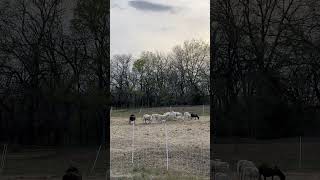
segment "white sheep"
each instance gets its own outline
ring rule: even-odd
[[[168,115],[159,115],[158,118],[158,120],[162,122],[166,122],[166,121],[168,117]]]
[[[237,173],[241,180],[242,178],[244,173],[244,169],[247,167],[256,167],[254,163],[252,161],[244,160],[239,160],[237,164]]]
[[[216,173],[214,177],[216,177],[213,179],[218,180],[230,180],[230,177],[225,173],[219,172],[217,173]]]
[[[258,171],[257,167],[253,167],[249,166],[251,167],[244,167],[242,175],[242,178],[239,179],[252,180],[258,180],[260,175],[259,173],[259,169]]]
[[[166,113],[168,121],[169,120],[174,120],[176,117],[176,113],[174,111],[170,111],[172,112]]]
[[[188,112],[184,112],[184,116],[183,114],[184,118],[185,120],[187,117],[188,120],[191,119],[191,114]]]
[[[144,114],[143,117],[144,124],[145,123],[150,123],[151,121],[152,116],[148,114]]]
[[[176,116],[177,117],[181,117],[182,115],[183,114],[179,112],[175,112]]]
[[[179,120],[183,120],[183,116],[177,116],[176,119]]]
[[[160,114],[152,114],[151,117],[152,121],[156,120],[154,121],[156,121],[160,120],[159,119]]]
[[[211,161],[212,163],[213,170],[216,174],[216,172],[229,172],[230,170],[230,166],[228,162],[224,162],[219,160],[213,160]]]

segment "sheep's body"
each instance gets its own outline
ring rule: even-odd
[[[199,116],[195,113],[191,113],[191,118],[198,119],[199,121]]]
[[[239,160],[237,163],[237,173],[239,176],[241,172],[241,168],[248,165],[252,165],[253,163],[253,162],[246,160]]]
[[[144,124],[145,123],[150,123],[151,122],[152,116],[148,114],[144,114],[143,117]]]
[[[213,170],[215,173],[218,172],[229,172],[230,168],[229,170],[230,166],[228,162],[224,162],[219,160],[213,160],[212,162]]]
[[[239,160],[237,164],[237,173],[239,178],[240,176],[240,180],[244,178],[242,177],[244,177],[246,173],[247,177],[249,175],[251,171],[255,171],[254,170],[250,170],[248,169],[252,169],[256,168],[254,169],[258,170],[255,165],[252,161],[244,160]],[[245,171],[246,168],[248,172]]]
[[[251,180],[258,180],[259,178],[259,170],[255,167],[244,167],[242,175],[242,178],[240,179]]]
[[[166,113],[168,120],[174,120],[176,117],[176,113],[172,111],[170,112],[167,114]]]
[[[230,177],[225,173],[220,172],[216,173],[214,177],[215,177],[215,180],[230,180]]]
[[[274,178],[274,176],[278,176],[280,179],[281,180],[285,180],[286,178],[284,173],[276,166],[273,168],[267,166],[269,165],[263,164],[258,167],[259,173],[259,177],[260,179],[262,175],[263,176],[265,180],[268,177]]]
[[[158,118],[158,120],[162,122],[166,122],[168,115],[159,115]]]
[[[188,112],[184,112],[184,119],[189,119],[187,120],[191,119],[191,114]]]
[[[152,121],[158,121],[159,119],[160,114],[153,114],[151,115],[152,117],[151,116]]]
[[[129,124],[130,124],[134,123],[135,125],[135,122],[136,118],[134,114],[131,114],[129,118]]]
[[[182,116],[182,113],[178,112],[174,112],[176,113],[176,117],[178,117]]]
[[[78,169],[74,167],[71,167],[67,169],[65,174],[62,179],[65,180],[82,180],[82,177],[79,170]]]

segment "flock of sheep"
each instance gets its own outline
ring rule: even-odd
[[[186,112],[183,114],[179,112],[170,111],[172,112],[167,112],[163,114],[151,114],[153,115],[145,114],[143,115],[143,119],[144,123],[148,124],[152,122],[152,121],[159,122],[166,122],[168,120],[182,120],[195,118],[199,119],[199,116],[197,114],[193,113]]]
[[[239,160],[237,163],[237,175],[239,179],[240,180],[259,180],[261,176],[264,176],[264,179],[266,180],[266,177],[271,177],[276,176],[280,177],[281,180],[285,180],[285,176],[281,170],[276,167],[274,168],[267,167],[263,166],[259,166],[259,168],[257,168],[255,164],[251,161],[247,160]],[[214,178],[216,180],[231,180],[232,178],[228,175],[230,171],[230,166],[228,162],[224,162],[219,159],[216,159],[212,161],[212,166],[213,170],[210,172],[213,172]]]

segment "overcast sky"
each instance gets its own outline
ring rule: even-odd
[[[131,54],[136,57],[143,51],[154,51],[167,52],[171,50],[173,46],[181,44],[186,40],[197,39],[201,39],[207,41],[209,44],[210,32],[209,24],[210,0],[111,0],[110,24],[111,36],[111,43],[110,44],[111,56],[118,54]]]

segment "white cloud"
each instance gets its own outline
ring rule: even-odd
[[[209,0],[174,0],[149,0],[148,2],[160,5],[169,9],[174,9],[174,14],[170,11],[144,11],[128,5],[129,0],[111,0],[111,10],[110,14],[111,22],[111,55],[118,54],[132,54],[135,56],[139,55],[142,51],[158,51],[167,52],[171,50],[173,46],[184,43],[182,41],[193,39],[202,39],[209,42],[210,32],[209,24],[210,18],[209,14],[210,2]]]

